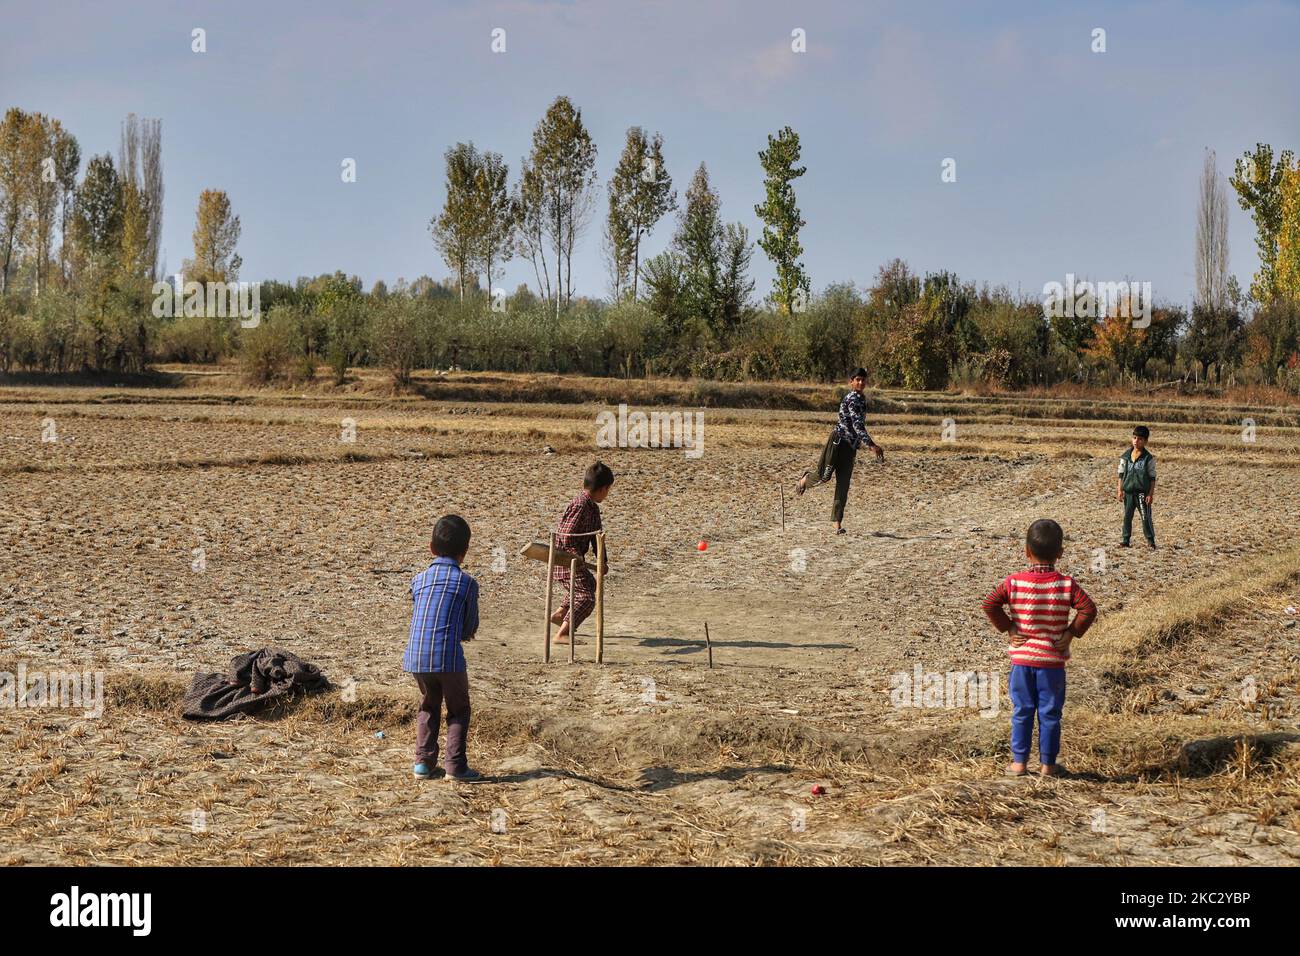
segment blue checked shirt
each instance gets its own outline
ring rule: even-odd
[[[479,625],[478,599],[479,589],[477,581],[459,567],[454,559],[439,556],[431,565],[412,580],[410,591],[413,601],[413,610],[408,641],[403,658],[403,670],[410,673],[449,672],[466,672],[467,668],[461,641],[474,637]]]

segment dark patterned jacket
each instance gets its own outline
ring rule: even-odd
[[[866,403],[864,395],[851,389],[843,399],[840,406],[838,423],[836,427],[836,434],[840,441],[848,441],[856,451],[863,446],[871,447],[875,444],[867,431],[865,423]]]

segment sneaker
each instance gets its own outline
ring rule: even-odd
[[[446,773],[446,779],[453,781],[467,783],[479,782],[485,779],[480,772],[466,767],[466,770],[460,774]]]
[[[412,768],[413,776],[418,779],[430,779],[434,774],[433,770],[426,762],[416,762]]]

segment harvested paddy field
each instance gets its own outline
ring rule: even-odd
[[[0,860],[11,863],[1066,864],[1290,864],[1300,860],[1300,492],[1300,412],[1174,396],[1108,401],[889,392],[868,394],[872,433],[889,453],[883,467],[859,457],[842,536],[831,534],[829,488],[794,499],[792,481],[817,458],[839,395],[827,387],[755,388],[464,374],[418,379],[415,394],[392,396],[375,387],[295,393],[241,391],[226,376],[184,376],[171,388],[0,388],[0,671],[103,671],[106,708],[98,719],[67,708],[9,708],[0,719]],[[1061,569],[1077,577],[1100,606],[1098,624],[1074,646],[1059,780],[1007,779],[1006,650],[978,608],[983,593],[1023,563],[1023,530],[1036,517],[1055,517],[1068,534]],[[464,515],[475,532],[466,567],[481,583],[482,629],[467,649],[474,706],[470,760],[491,779],[474,787],[410,779],[416,695],[399,665],[409,618],[408,579],[426,565],[431,524],[448,511]],[[612,565],[605,596],[605,665],[595,665],[592,621],[580,631],[576,662],[542,663],[543,566],[517,554],[550,528],[596,456],[618,475],[603,511]],[[254,719],[199,725],[178,718],[178,702],[194,671],[224,670],[236,653],[277,645],[318,664],[338,688]],[[1114,464],[1138,419],[1149,425],[1161,472],[1155,514],[1160,550],[1120,549]],[[641,409],[704,411],[703,452],[597,447],[596,413],[624,401]],[[918,676],[943,675],[947,690],[925,707],[897,692]]]

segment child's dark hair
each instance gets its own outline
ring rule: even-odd
[[[857,378],[861,378],[865,380],[869,375],[864,367],[857,367],[849,376],[850,380]]]
[[[467,522],[458,515],[448,515],[439,519],[434,528],[432,538],[432,549],[437,556],[458,558],[468,552],[471,536],[471,529]]]
[[[1150,432],[1148,427],[1144,425],[1139,425],[1134,428],[1133,433],[1134,436],[1142,438],[1144,441],[1149,439]]]
[[[612,485],[614,478],[614,472],[603,462],[597,461],[587,468],[584,475],[584,489],[590,492],[598,491],[602,488]]]
[[[1030,525],[1026,535],[1026,548],[1032,556],[1046,562],[1053,562],[1061,555],[1063,543],[1063,532],[1061,526],[1053,519],[1038,519]]]

